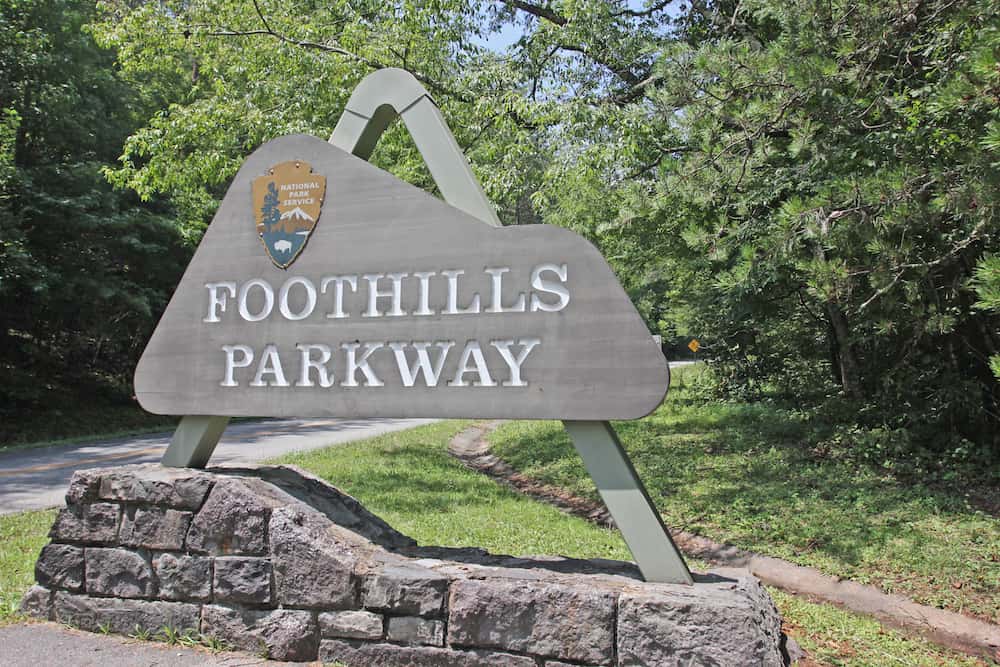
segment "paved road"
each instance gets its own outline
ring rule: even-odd
[[[138,641],[112,635],[107,636],[74,630],[54,623],[31,623],[0,628],[0,663],[7,667],[39,667],[47,665],[63,665],[77,667],[273,667],[301,665],[302,663],[268,661],[246,653],[232,652],[212,653],[202,649],[166,645],[161,643]]]
[[[65,491],[74,471],[78,469],[105,467],[158,461],[172,434],[167,432],[107,441],[19,450],[0,455],[0,514],[63,505]],[[434,420],[418,419],[378,419],[356,420],[314,419],[271,419],[258,421],[231,423],[212,457],[212,464],[250,463],[296,451],[306,451],[413,427]]]

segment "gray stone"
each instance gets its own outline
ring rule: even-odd
[[[154,507],[127,508],[123,517],[119,540],[122,545],[162,550],[182,550],[186,534],[193,515],[189,512],[153,506]]]
[[[784,665],[780,649],[780,617],[765,589],[756,579],[743,578],[736,581],[717,583],[701,583],[690,586],[659,584],[646,586],[641,590],[623,593],[619,599],[617,632],[618,640],[618,663],[620,667],[661,664],[754,665],[765,667]]]
[[[344,638],[378,640],[383,637],[383,616],[364,611],[321,612],[318,618],[321,636],[328,638]]]
[[[171,600],[183,600],[204,602],[211,600],[212,582],[212,559],[178,554],[163,553],[154,558],[153,566],[159,585],[159,598]]]
[[[106,629],[119,634],[133,633],[137,626],[152,633],[167,627],[182,631],[199,629],[200,609],[198,605],[175,602],[127,600],[112,598],[99,598],[56,591],[53,604],[53,620],[91,631]]]
[[[89,503],[96,501],[98,497],[101,477],[100,478],[101,471],[98,469],[76,471],[73,475],[65,497],[67,505]]]
[[[311,612],[281,609],[272,611],[253,610],[215,605],[204,605],[202,617],[202,632],[206,635],[216,637],[245,650],[266,653],[269,658],[280,660],[299,661],[314,661],[317,656],[319,640],[315,618]]]
[[[313,474],[291,465],[273,466],[256,465],[243,468],[225,467],[227,475],[244,475],[261,480],[278,488],[298,501],[322,513],[334,523],[357,533],[372,542],[388,549],[411,547],[416,546],[416,541],[396,531],[383,520],[368,510],[357,500]]]
[[[119,505],[111,503],[94,503],[70,505],[59,512],[50,532],[50,536],[54,541],[96,544],[114,544],[117,540],[121,509]]]
[[[19,611],[23,614],[33,617],[43,619],[50,619],[52,612],[52,592],[42,586],[34,585],[25,593],[20,604]]]
[[[77,475],[67,496],[74,501],[55,520],[53,539],[39,557],[38,578],[44,585],[29,590],[21,605],[28,614],[131,634],[136,624],[154,631],[166,626],[197,629],[245,649],[284,659],[315,660],[322,644],[323,659],[339,659],[354,665],[457,665],[461,667],[561,667],[692,664],[777,666],[781,659],[780,620],[768,595],[756,580],[716,576],[690,587],[643,583],[623,564],[558,558],[493,556],[479,549],[417,547],[340,492],[314,477],[297,482],[298,472],[287,468],[259,472],[268,479],[255,479],[253,469],[166,473],[142,465]],[[194,503],[195,491],[178,497],[174,485],[190,477],[208,496],[195,516],[169,503]],[[96,493],[124,503],[93,502]],[[62,588],[79,589],[82,572],[85,593],[74,594]],[[349,529],[331,520],[331,515],[351,525]]]
[[[330,639],[320,641],[319,658],[322,663],[340,663],[352,667],[536,667],[536,661],[528,657],[488,651],[463,651],[432,647],[409,647],[390,644],[364,643]]]
[[[335,527],[325,516],[293,507],[276,509],[272,515],[269,528],[269,539],[278,601],[285,606],[307,607],[327,609],[350,609],[358,606],[358,584],[354,572],[359,560],[350,545],[336,539]]]
[[[192,521],[187,537],[187,547],[190,551],[215,555],[241,554],[246,555],[264,555],[267,551],[266,535],[270,510],[241,480],[219,478],[204,505]]]
[[[449,645],[495,648],[578,662],[609,664],[614,656],[614,630],[615,596],[582,582],[576,586],[540,581],[467,580],[452,582],[449,607],[448,638]]]
[[[84,549],[76,546],[61,544],[48,544],[43,548],[35,566],[35,576],[38,584],[45,587],[63,589],[77,592],[82,589],[84,582]]]
[[[808,658],[807,652],[791,637],[784,635],[783,642],[783,650],[786,663],[790,665],[794,665]]]
[[[214,560],[214,597],[217,602],[256,604],[268,604],[271,600],[271,564],[266,558],[246,557],[219,557]]]
[[[139,553],[122,549],[96,548],[87,548],[85,552],[86,574],[86,589],[88,593],[93,594],[126,598],[149,598],[155,595],[155,581],[150,563]]]
[[[380,572],[366,577],[364,587],[364,607],[384,611],[391,611],[395,614],[403,614],[423,616],[436,616],[441,614],[448,589],[448,578],[428,569],[414,565],[394,566],[388,566]]]
[[[425,619],[418,617],[392,617],[388,619],[387,637],[390,641],[414,645],[442,646],[444,642],[444,625],[443,621]]]
[[[157,464],[146,464],[123,467],[102,473],[98,495],[103,499],[163,505],[182,510],[196,510],[201,507],[212,486],[212,478],[204,473],[188,469],[163,467]]]

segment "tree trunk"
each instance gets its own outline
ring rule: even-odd
[[[850,341],[850,333],[848,321],[844,312],[836,302],[827,302],[826,309],[837,352],[838,369],[843,390],[848,397],[854,399],[862,399],[863,395],[860,379],[860,367],[853,347]]]

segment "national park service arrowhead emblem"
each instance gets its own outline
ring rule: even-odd
[[[269,169],[267,174],[252,180],[252,194],[256,231],[269,257],[278,268],[287,269],[301,253],[313,232],[320,215],[326,188],[326,177],[313,172],[309,164],[299,159],[280,163]]]

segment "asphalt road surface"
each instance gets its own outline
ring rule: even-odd
[[[64,505],[64,494],[74,471],[78,469],[110,467],[128,464],[158,462],[171,437],[171,432],[104,441],[17,450],[0,455],[0,514]],[[211,459],[211,464],[247,464],[292,452],[306,451],[405,429],[433,421],[425,419],[376,419],[354,420],[320,419],[270,419],[258,421],[230,423]]]
[[[270,661],[246,653],[232,652],[213,653],[203,649],[168,646],[162,643],[132,640],[121,636],[97,634],[75,630],[55,623],[31,623],[0,628],[0,663],[6,667],[41,667],[49,665],[64,665],[70,667],[272,667],[303,665],[299,663]]]

